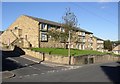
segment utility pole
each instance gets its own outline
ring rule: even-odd
[[[71,60],[70,49],[71,45],[70,47],[70,29],[69,32],[69,42],[68,46],[69,44],[68,52],[69,62],[69,66],[71,64]]]

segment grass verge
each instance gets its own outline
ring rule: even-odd
[[[42,52],[46,53],[59,55],[64,56],[68,56],[68,49],[60,48],[33,48],[30,50],[39,51],[37,52]],[[70,55],[72,56],[76,56],[89,55],[104,55],[108,53],[103,53],[98,51],[90,50],[81,50],[75,49],[71,49]]]

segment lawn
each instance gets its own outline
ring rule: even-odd
[[[68,49],[58,48],[32,48],[31,50],[42,52],[47,53],[55,54],[63,56],[68,56]],[[75,56],[88,55],[103,55],[107,53],[97,52],[99,51],[87,50],[81,50],[75,49],[71,49],[71,53],[70,51],[71,56]]]

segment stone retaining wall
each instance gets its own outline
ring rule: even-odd
[[[25,53],[26,54],[39,59],[43,60],[43,53],[37,52],[27,49],[23,49],[23,50]]]
[[[90,59],[92,59],[92,63],[100,63],[104,62],[102,63],[107,62],[116,61],[120,61],[120,56],[114,56],[108,55],[94,56],[89,55],[87,56],[73,56],[75,57],[71,56],[71,63],[72,65],[79,64],[90,64]],[[46,54],[48,53],[37,52],[27,49],[23,49],[24,52],[25,50],[25,54],[27,54],[33,57],[46,61],[58,63],[63,64],[69,64],[69,57],[56,55]]]
[[[73,61],[75,61],[71,63],[75,65],[76,64],[90,64],[90,58],[93,59],[93,63],[103,63],[107,62],[120,61],[120,56],[104,55],[94,56],[89,55],[87,56],[79,56],[73,57]],[[87,63],[84,61],[87,60]],[[88,63],[88,61],[89,61],[89,62]]]
[[[33,51],[28,49],[23,49],[23,50],[25,53],[26,54],[39,59],[52,62],[63,64],[68,64],[69,62],[69,57],[62,56],[56,55],[51,55],[46,53],[38,52]]]

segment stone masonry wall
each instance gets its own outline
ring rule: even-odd
[[[64,48],[64,43],[56,42],[52,41],[48,41],[50,42],[40,42],[40,47],[44,47],[55,48]]]
[[[25,51],[25,55],[26,54],[39,59],[42,60],[44,59],[44,61],[55,62],[56,63],[65,64],[69,64],[69,57],[62,56],[56,55],[51,55],[46,53],[44,54],[41,52],[36,52],[31,50],[25,49],[22,50]],[[44,56],[43,57],[43,55],[44,55]]]
[[[15,26],[16,27],[19,29],[21,29],[21,35],[22,33],[21,38],[27,39],[28,43],[29,41],[33,48],[34,47],[38,47],[39,45],[38,46],[39,42],[38,39],[39,41],[38,36],[39,38],[38,34],[39,35],[38,27],[39,29],[38,24],[40,23],[24,15],[21,16],[8,27],[8,30],[15,30]],[[9,36],[10,40],[14,38],[11,36],[10,35],[12,34],[7,34],[5,37],[4,32],[2,36],[2,37],[7,39],[4,40],[7,40]],[[13,31],[14,34],[18,37],[19,37],[17,32]],[[5,32],[7,32],[6,30]]]
[[[4,33],[0,35],[0,39],[1,43],[7,44],[8,46],[8,44],[14,42],[12,41],[16,40],[16,38],[10,30],[6,30],[5,32],[4,30]]]
[[[26,49],[22,49],[26,52],[25,53],[33,57],[43,60],[44,58],[44,61],[55,62],[56,63],[65,64],[69,64],[69,57],[56,55],[51,55],[46,53],[44,54],[41,52],[37,52]],[[106,55],[102,55],[104,56],[79,56],[73,57],[72,55],[71,59],[71,63],[72,65],[81,64],[86,64],[85,61],[85,59],[89,57],[89,58],[93,58],[93,62],[96,63],[102,63],[114,61],[120,61],[120,57],[116,56]]]
[[[116,56],[108,55],[105,55],[101,56],[77,56],[73,58],[74,63],[73,61],[72,64],[85,64],[85,59],[92,58],[93,58],[93,63],[103,63],[107,62],[120,61],[120,56]]]

